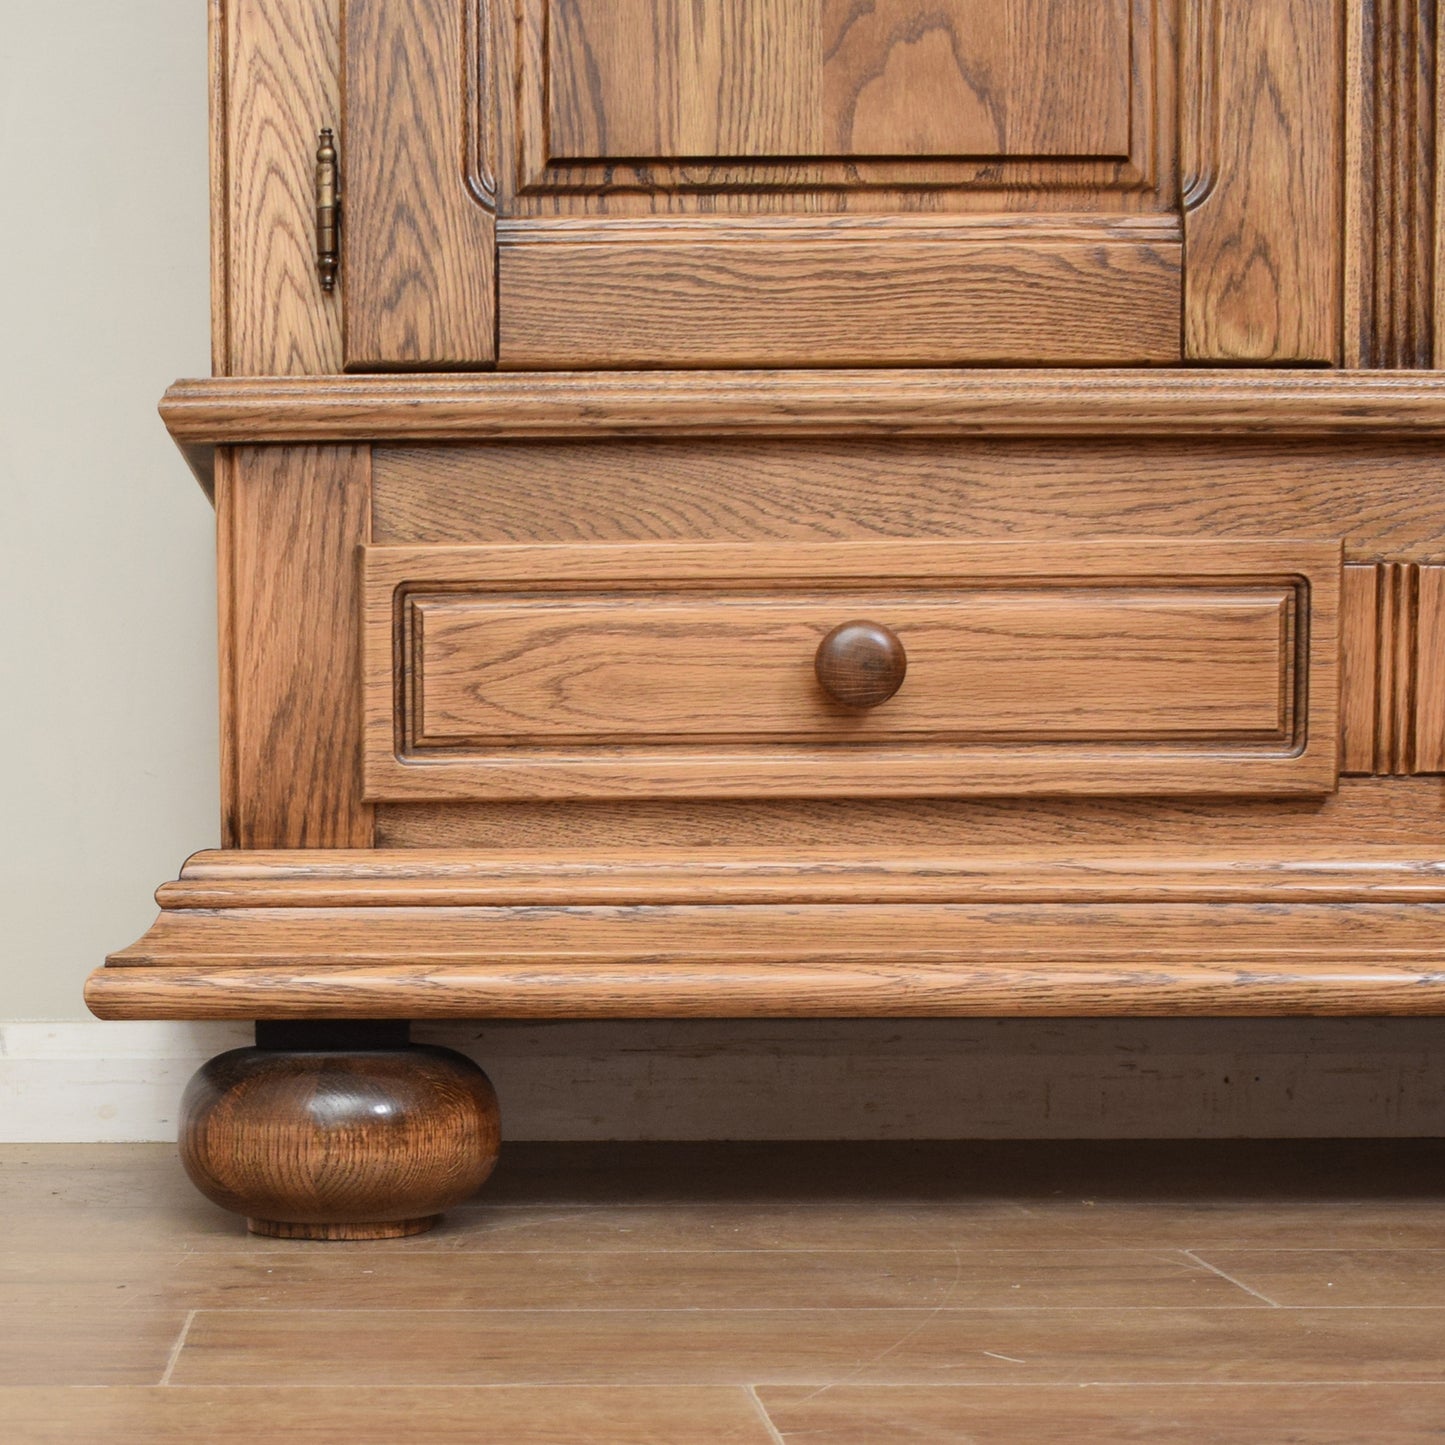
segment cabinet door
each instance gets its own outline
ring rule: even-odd
[[[347,369],[1172,364],[1191,359],[1330,363],[1338,351],[1340,36],[1336,0],[345,0],[343,166]]]

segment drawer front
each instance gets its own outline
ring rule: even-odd
[[[1337,782],[1339,544],[1330,542],[877,542],[779,546],[672,544],[366,548],[366,786],[372,800],[643,796],[1249,793],[1328,792]],[[847,706],[835,695],[869,683],[877,656],[824,655],[834,666],[818,668],[819,645],[839,625],[866,621],[878,629],[903,680],[894,695],[872,706]]]

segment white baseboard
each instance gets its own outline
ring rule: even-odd
[[[519,1140],[880,1138],[1431,1137],[1445,1130],[1445,1019],[1365,1020],[889,1020],[418,1025],[417,1039],[461,1049],[484,1064],[499,1089],[507,1137]],[[189,1076],[207,1057],[252,1041],[245,1024],[0,1022],[0,1142],[149,1142],[174,1138],[180,1096]]]

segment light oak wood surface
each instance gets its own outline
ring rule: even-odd
[[[225,264],[212,277],[226,288],[225,359],[217,369],[224,374],[282,376],[340,371],[342,359],[342,294],[327,298],[319,287],[315,273],[314,164],[318,128],[335,119],[339,108],[339,0],[219,0],[224,16],[217,29],[216,77],[224,96],[222,140],[213,156],[213,181],[224,201],[224,225],[213,219],[213,237],[224,249]]]
[[[892,880],[842,860],[815,880],[744,855],[690,881],[678,877],[679,860],[654,859],[611,874],[602,859],[578,859],[573,876],[458,870],[454,855],[394,857],[386,877],[367,853],[335,855],[326,881],[314,877],[315,852],[288,861],[265,854],[253,874],[245,853],[199,858],[200,892],[188,881],[160,895],[163,913],[146,937],[93,975],[86,994],[93,1012],[109,1017],[748,1017],[1239,1014],[1430,1013],[1445,1011],[1445,986],[1437,962],[1442,910],[1438,869],[1359,864],[1334,871],[1301,862],[1274,895],[1264,884],[1268,869],[1199,868],[1179,878],[1140,856],[1129,866],[1050,875],[1048,864],[1021,867],[1016,891],[945,859],[915,859]],[[570,907],[547,906],[548,887],[573,888]]]
[[[903,370],[899,371],[598,373],[392,378],[223,378],[177,382],[167,393],[160,410],[171,434],[204,476],[215,446],[257,443],[599,439],[611,437],[786,437],[798,439],[941,437],[1041,438],[1270,437],[1284,443],[1304,437],[1438,438],[1445,435],[1445,399],[1430,373],[1188,372],[1118,371],[1083,372]]]
[[[426,0],[390,52],[406,82],[389,93],[376,48],[358,45],[344,61],[339,0],[216,0],[216,330],[220,370],[246,375],[339,370],[343,310],[358,340],[388,330],[370,365],[486,365],[494,354],[489,300],[472,284],[498,261],[489,226],[576,218],[873,215],[891,220],[1040,213],[1169,218],[1189,231],[1184,284],[1186,354],[1197,359],[1424,367],[1434,355],[1442,230],[1435,212],[1443,150],[1435,144],[1436,36],[1431,12],[1388,0],[1191,0],[1083,6],[1000,0],[983,7],[890,0],[860,16],[839,5],[746,4],[684,13],[637,0],[625,21],[603,25],[589,0],[510,7],[483,0]],[[417,146],[405,215],[361,159],[347,223],[362,273],[359,290],[327,297],[310,276],[313,154],[319,125],[338,125],[345,92],[363,157],[371,122]],[[665,329],[634,313],[708,293],[680,248],[615,318],[666,341]],[[1026,240],[1000,272],[976,278],[978,310],[1017,301],[1011,277],[1036,274]],[[559,290],[580,299],[599,256],[550,249]],[[1041,360],[1057,342],[1049,316],[1014,312]],[[376,291],[389,241],[416,264],[390,293]],[[753,346],[786,344],[786,332],[754,312]],[[445,216],[456,247],[416,249]],[[900,333],[879,311],[879,342],[897,349]],[[816,248],[824,266],[840,277],[852,262]],[[605,329],[591,324],[578,348],[606,345]],[[1095,325],[1091,334],[1116,348],[1124,333]],[[518,299],[544,302],[529,284]]]
[[[344,143],[341,151],[343,205],[358,223],[343,225],[342,270],[346,277],[345,366],[349,371],[485,365],[495,358],[495,220],[488,195],[471,193],[458,183],[469,132],[468,106],[476,97],[460,80],[465,54],[474,51],[478,39],[458,0],[343,0]]]
[[[998,543],[833,543],[788,548],[715,545],[366,549],[367,796],[374,800],[554,796],[786,795],[1329,792],[1336,784],[1338,544],[1324,543]],[[831,705],[815,681],[812,656],[828,629],[855,616],[896,625],[912,653],[912,678],[894,701],[861,719]]]
[[[1343,180],[1338,141],[1343,110],[1342,0],[1193,0],[1215,68],[1212,112],[1201,126],[1194,192],[1185,196],[1185,353],[1195,360],[1289,363],[1338,362],[1341,348],[1339,310]]]
[[[233,846],[363,847],[371,841],[372,817],[360,788],[360,681],[352,628],[358,604],[356,548],[368,538],[369,448],[341,446],[312,449],[242,448],[231,455],[217,499],[221,613],[224,839]]]
[[[0,1155],[8,1243],[0,1255],[0,1298],[10,1330],[0,1369],[0,1422],[15,1445],[255,1440],[473,1442],[481,1429],[513,1445],[667,1445],[689,1439],[846,1445],[877,1440],[1084,1441],[1257,1442],[1263,1430],[1315,1445],[1421,1445],[1437,1436],[1442,1397],[1436,1343],[1445,1290],[1437,1265],[1439,1149],[1424,1141],[1263,1144],[515,1146],[489,1194],[418,1239],[320,1248],[252,1237],[189,1190],[169,1149],[149,1146],[9,1146]]]
[[[565,802],[510,803],[505,805],[389,804],[376,808],[377,842],[381,847],[504,851],[683,849],[697,863],[730,848],[828,858],[839,848],[892,856],[904,845],[926,852],[935,848],[976,859],[1067,856],[1190,860],[1201,857],[1265,860],[1413,859],[1431,865],[1445,821],[1445,796],[1437,782],[1343,777],[1338,792],[1323,798],[1236,799],[1224,808],[1214,799],[1126,799],[1112,798],[917,800],[854,799]]]
[[[1009,1],[982,7],[952,0],[928,12],[894,0],[861,13],[838,3],[748,0],[729,6],[680,11],[662,0],[558,0],[549,7],[553,31],[549,54],[550,146],[561,159],[812,156],[990,155],[1115,155],[1129,149],[1129,0]]]

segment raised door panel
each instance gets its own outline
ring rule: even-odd
[[[673,0],[550,0],[547,60],[548,142],[555,160],[728,158],[762,160],[790,157],[1126,156],[1129,150],[1130,0],[947,0],[927,5],[910,0],[861,5],[852,0],[737,0],[725,5],[676,4]]]
[[[1173,184],[1172,35],[1153,0],[884,1],[864,6],[837,0],[721,0],[678,6],[659,0],[525,0],[499,46],[517,78],[517,106],[504,107],[500,132],[499,361],[505,367],[1163,364],[1181,359],[1181,223],[1168,210]]]

